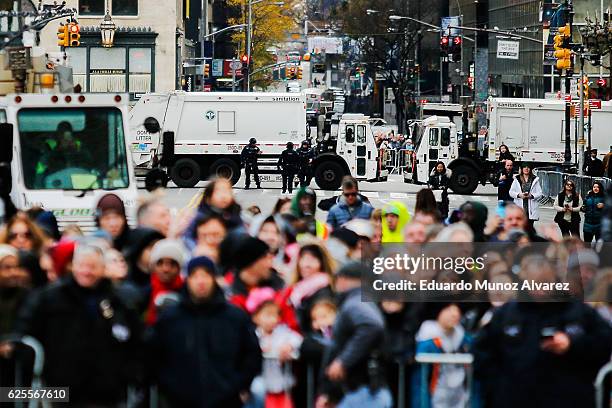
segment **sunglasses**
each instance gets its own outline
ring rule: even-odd
[[[567,184],[564,186],[572,188],[575,187],[571,184]]]
[[[349,193],[344,193],[342,194],[346,197],[356,197],[357,195],[357,193],[356,192],[353,192]]]
[[[31,239],[32,237],[32,236],[31,232],[22,232],[14,233],[16,232],[12,232],[8,234],[8,239],[11,240],[20,237],[28,239]]]

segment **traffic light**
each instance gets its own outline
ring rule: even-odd
[[[449,53],[451,57],[453,62],[458,62],[461,60],[462,54],[462,38],[459,36],[453,38]]]
[[[61,47],[65,47],[69,46],[69,39],[68,30],[69,30],[68,26],[67,26],[63,24],[59,24],[57,36],[58,40],[57,44]]]
[[[584,76],[582,80],[582,91],[584,95],[584,99],[587,100],[589,99],[589,81],[587,76]],[[578,95],[580,95],[581,87],[581,85],[579,81],[577,84],[577,91]]]
[[[440,40],[440,47],[442,56],[448,56],[449,50],[449,37],[447,36],[442,36]]]
[[[244,66],[248,65],[249,61],[249,59],[248,55],[245,54],[241,56],[241,61],[243,65]]]
[[[302,79],[303,75],[303,70],[301,66],[297,68],[297,79],[300,80]]]
[[[69,34],[69,46],[72,47],[78,47],[80,44],[80,28],[78,24],[73,22],[69,24],[68,28]]]
[[[206,78],[210,78],[210,64],[206,63],[204,65],[204,77]]]
[[[559,70],[566,70],[571,69],[572,65],[572,57],[570,48],[571,32],[571,26],[567,23],[564,27],[559,27],[558,32],[554,38],[554,50],[555,48],[554,57],[557,59],[556,64],[556,68]]]
[[[360,67],[356,67],[355,72],[355,76],[356,78],[360,78],[361,74],[360,69]]]

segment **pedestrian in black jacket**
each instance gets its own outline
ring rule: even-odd
[[[288,142],[286,145],[286,149],[282,152],[278,162],[278,166],[282,174],[282,194],[286,193],[288,188],[289,193],[291,194],[293,190],[293,182],[295,177],[299,170],[300,162],[300,155],[294,150],[294,146],[292,142]]]
[[[347,263],[337,273],[336,287],[338,294],[339,313],[333,328],[333,340],[332,345],[323,363],[325,370],[325,380],[319,402],[337,402],[348,407],[386,407],[391,405],[391,394],[382,384],[383,376],[377,356],[384,334],[384,318],[375,303],[361,302],[361,277],[368,271],[364,265],[357,261]],[[339,385],[345,391],[343,396],[339,391]]]
[[[509,159],[505,161],[504,166],[499,172],[497,177],[498,183],[498,200],[503,201],[513,201],[509,193],[513,180],[513,166],[514,164],[512,160]]]
[[[475,375],[482,383],[486,406],[503,408],[508,407],[593,407],[595,390],[593,384],[599,369],[609,360],[612,349],[612,328],[589,306],[561,295],[554,296],[558,301],[552,302],[551,292],[545,291],[541,293],[532,292],[521,302],[510,302],[498,309],[489,324],[484,327],[475,342]],[[523,279],[551,283],[557,280],[553,266],[542,257],[532,256],[520,274]]]
[[[249,144],[244,147],[241,153],[241,164],[245,169],[245,189],[250,189],[250,177],[252,173],[254,180],[258,189],[260,189],[260,183],[258,163],[258,157],[261,153],[261,151],[257,145],[257,141],[254,137],[249,140]]]
[[[17,332],[35,337],[41,342],[45,352],[43,380],[46,387],[69,387],[71,404],[111,406],[125,402],[127,386],[142,381],[141,350],[142,329],[137,314],[125,305],[109,280],[104,279],[104,256],[99,248],[80,244],[76,249],[73,260],[73,273],[57,284],[49,286],[30,298],[22,310],[17,325]]]
[[[259,372],[262,364],[261,353],[253,324],[245,312],[229,304],[215,281],[213,261],[205,257],[196,257],[189,262],[187,283],[182,293],[180,302],[164,310],[159,317],[150,340],[151,348],[151,360],[154,365],[154,374],[162,395],[171,407],[206,407],[237,408],[242,407],[252,381]]]
[[[597,157],[597,153],[598,153],[597,149],[590,149],[590,155],[585,161],[583,168],[585,175],[592,177],[602,177],[604,172],[604,166],[602,160]]]
[[[505,164],[507,160],[511,160],[513,162],[515,161],[515,157],[511,154],[508,147],[505,144],[501,144],[498,149],[499,153],[497,160],[497,170],[499,171],[504,168]]]

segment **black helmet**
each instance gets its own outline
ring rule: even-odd
[[[250,144],[256,144],[257,142],[255,138],[250,138],[249,143]]]
[[[310,146],[310,142],[307,140],[303,140],[301,143],[302,146],[307,145],[305,146]]]
[[[293,149],[294,145],[293,142],[287,142],[286,146],[288,150],[289,149]]]

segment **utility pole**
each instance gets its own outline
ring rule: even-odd
[[[578,141],[580,152],[578,158],[578,167],[579,175],[583,175],[583,170],[585,147],[586,142],[584,136],[584,104],[585,94],[584,71],[584,54],[581,49],[580,56],[580,77],[579,81],[580,103],[580,119],[579,130],[580,138]]]
[[[200,36],[201,56],[204,60],[205,56],[205,42],[208,35],[208,0],[201,0],[201,8],[200,31]]]

